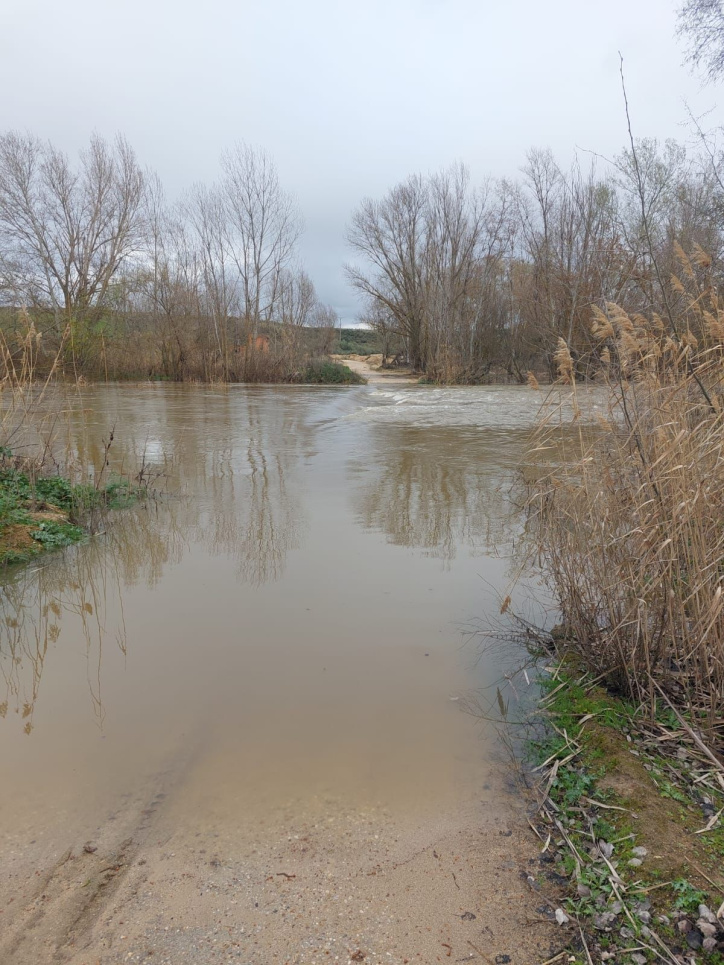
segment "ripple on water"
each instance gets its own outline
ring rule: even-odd
[[[473,427],[477,429],[529,429],[534,426],[544,404],[560,404],[563,417],[571,417],[573,410],[572,395],[569,389],[554,389],[547,393],[535,391],[523,386],[434,387],[413,386],[394,390],[377,389],[369,393],[370,404],[345,415],[346,420],[378,424],[392,424],[425,427]],[[604,400],[600,389],[578,389],[577,400],[586,420],[594,419],[597,412],[603,412]]]

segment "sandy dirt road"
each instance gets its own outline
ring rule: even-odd
[[[334,356],[335,360],[345,365],[353,371],[364,378],[371,384],[377,385],[384,384],[413,384],[417,383],[417,377],[404,371],[400,372],[393,370],[379,370],[380,356],[365,357],[361,356],[350,357]]]

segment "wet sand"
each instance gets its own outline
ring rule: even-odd
[[[24,854],[8,861],[2,896],[3,918],[0,961],[21,965],[39,965],[46,962],[109,963],[150,960],[169,964],[229,961],[256,963],[493,961],[507,954],[512,962],[531,963],[547,959],[558,936],[537,910],[543,900],[525,881],[537,854],[518,799],[491,783],[486,803],[423,815],[390,813],[389,809],[358,805],[353,801],[325,798],[314,811],[291,806],[252,820],[240,813],[232,829],[228,821],[205,821],[194,829],[183,820],[184,792],[172,789],[173,774],[139,797],[131,796],[91,836],[87,854],[78,840],[53,863]]]

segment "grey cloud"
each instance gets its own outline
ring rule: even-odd
[[[158,170],[172,197],[195,180],[214,180],[222,150],[240,138],[268,149],[276,160],[284,185],[296,194],[309,225],[300,253],[321,295],[349,320],[359,308],[343,277],[345,223],[363,195],[378,195],[410,172],[434,170],[463,159],[474,176],[515,176],[531,145],[549,146],[566,162],[577,146],[613,155],[627,137],[618,74],[618,50],[623,50],[636,131],[642,136],[685,137],[683,98],[698,112],[714,105],[717,91],[705,90],[681,66],[682,52],[675,38],[675,4],[666,0],[612,0],[604,6],[587,0],[524,0],[504,5],[492,0],[369,0],[365,3],[226,0],[130,0],[122,5],[93,0],[5,0],[0,21],[4,42],[0,79],[4,92],[0,126],[32,130],[74,153],[95,129],[105,135],[124,131],[143,162]]]

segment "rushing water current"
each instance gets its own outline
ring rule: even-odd
[[[179,821],[228,827],[243,815],[272,815],[277,806],[320,807],[334,796],[406,808],[438,805],[458,793],[461,782],[484,778],[470,763],[484,761],[491,741],[461,708],[460,696],[495,682],[505,659],[498,653],[483,653],[471,631],[485,629],[507,587],[512,532],[505,487],[520,460],[539,404],[535,392],[516,388],[435,389],[408,385],[352,388],[125,385],[85,388],[71,418],[68,442],[79,462],[102,465],[104,440],[115,425],[109,468],[119,472],[135,469],[141,461],[164,471],[160,498],[111,516],[105,533],[5,577],[0,604],[0,751],[4,778],[0,783],[0,815],[8,849],[57,837],[58,829],[86,828],[120,807],[124,798],[161,774],[172,773]]]

